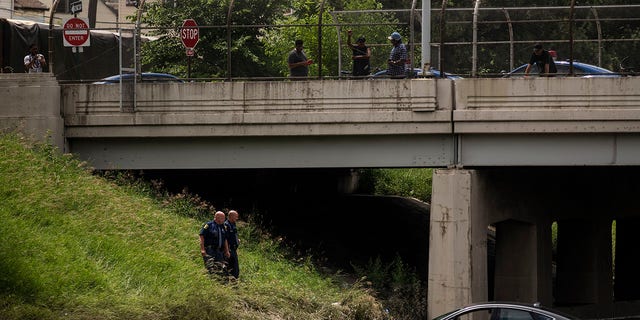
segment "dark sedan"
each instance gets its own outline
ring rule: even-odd
[[[487,302],[472,304],[452,311],[437,317],[433,320],[476,320],[480,319],[489,320],[576,320],[577,318],[549,308],[543,307],[538,304],[526,304],[510,302]]]

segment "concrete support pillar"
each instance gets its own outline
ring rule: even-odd
[[[563,220],[558,222],[557,274],[556,283],[557,287],[556,294],[556,305],[601,304],[611,303],[613,294],[612,277],[611,222],[603,219],[591,220],[579,219]]]
[[[638,232],[640,229],[640,218],[624,218],[616,220],[615,282],[614,296],[616,301],[640,300],[640,273],[637,271],[640,270],[640,259],[637,252],[637,245],[640,240],[640,235]]]
[[[552,305],[551,242],[551,226],[547,223],[541,223],[535,224],[513,220],[507,220],[496,224],[496,244],[494,300],[507,301],[540,302],[545,305]]]
[[[473,302],[487,300],[487,248],[486,244],[488,219],[486,209],[486,200],[484,196],[484,184],[480,174],[474,170],[438,169],[433,172],[432,195],[430,222],[429,259],[427,304],[428,308],[427,314],[429,319],[457,307]]]

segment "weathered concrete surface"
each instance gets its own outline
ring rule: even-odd
[[[457,133],[584,133],[607,132],[640,132],[640,77],[600,78],[576,78],[558,77],[556,78],[536,78],[462,79],[455,82],[455,109],[453,119],[456,124],[455,129]]]
[[[487,300],[487,229],[488,221],[482,180],[477,171],[471,170],[445,169],[436,169],[433,174],[432,187],[433,191],[431,207],[429,236],[429,264],[427,290],[428,320],[468,303]]]
[[[9,130],[17,130],[39,141],[47,141],[62,149],[64,148],[64,126],[61,115],[60,87],[56,79],[49,73],[28,74],[0,73],[0,129]]]
[[[63,99],[67,136],[71,138],[92,137],[164,137],[187,136],[296,136],[355,135],[445,133],[451,133],[452,84],[451,80],[353,81],[326,81],[265,82],[239,82],[164,84],[140,84],[136,96],[137,105],[134,112],[121,112],[119,85],[72,85],[63,87]]]

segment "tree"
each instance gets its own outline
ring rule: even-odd
[[[200,27],[200,40],[195,49],[196,56],[192,65],[192,77],[227,77],[227,16],[229,9],[229,1],[201,0],[181,0],[179,1],[160,1],[147,4],[141,21],[150,27],[149,35],[158,37],[156,41],[145,42],[142,51],[142,63],[146,69],[176,74],[186,77],[187,69],[185,50],[180,42],[179,29],[183,20],[190,18],[195,20]],[[262,44],[259,39],[261,25],[271,24],[285,13],[287,0],[253,0],[249,1],[234,1],[231,17],[231,70],[233,77],[266,76],[275,72],[265,55]]]

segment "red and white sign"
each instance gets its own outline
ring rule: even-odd
[[[186,19],[183,23],[180,32],[181,39],[184,46],[188,49],[193,49],[197,44],[199,40],[199,29],[197,23],[192,19]]]
[[[80,18],[74,17],[68,19],[63,26],[63,42],[65,47],[74,47],[78,46],[82,47],[86,46],[90,46],[90,34],[89,25],[85,18]]]

